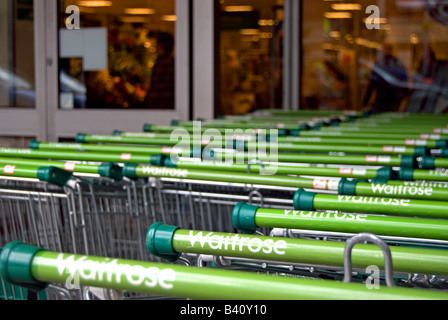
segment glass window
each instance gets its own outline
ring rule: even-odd
[[[447,112],[448,104],[447,82],[448,36],[447,5],[445,1],[371,1],[302,1],[302,78],[301,83],[302,107],[306,109],[344,109],[382,111]]]
[[[35,103],[34,34],[33,0],[2,0],[0,3],[0,108],[9,108],[13,107],[28,108],[35,108]]]
[[[95,1],[87,1],[61,0],[60,5],[59,66],[60,68],[60,109],[86,108],[91,109],[174,109],[174,76],[175,0]]]
[[[280,108],[282,104],[282,66],[281,62],[282,54],[282,23],[283,1],[273,0],[220,0],[219,36],[220,44],[219,52],[220,56],[220,115],[230,115],[241,114],[264,108]]]

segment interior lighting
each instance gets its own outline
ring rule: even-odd
[[[111,1],[79,1],[78,4],[79,6],[90,7],[109,7],[113,5],[113,2]]]

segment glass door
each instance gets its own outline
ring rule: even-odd
[[[36,67],[40,53],[36,51],[35,40],[40,29],[36,27],[36,18],[40,13],[33,0],[5,0],[0,2],[0,142],[2,146],[17,147],[26,145],[27,141],[39,137],[45,137],[45,132],[40,125],[40,97],[37,93],[41,86],[39,79],[41,68]]]
[[[447,113],[448,109],[446,84],[447,78],[448,45],[447,30],[448,25],[446,1],[376,1],[358,0],[354,1],[303,1],[301,18],[303,31],[300,39],[303,50],[302,79],[302,106],[306,109],[354,110],[423,112],[430,113]]]
[[[47,28],[49,52],[56,63],[48,67],[50,94],[48,121],[51,129],[49,140],[68,140],[78,133],[109,134],[116,130],[138,132],[142,130],[144,124],[169,124],[173,120],[189,119],[189,105],[185,102],[176,104],[176,91],[181,90],[182,81],[176,77],[183,65],[176,64],[176,56],[182,53],[182,48],[177,48],[179,31],[188,33],[188,28],[182,27],[188,14],[184,4],[178,5],[176,0],[89,1],[69,0],[59,0],[47,5],[48,14],[59,18]]]
[[[219,80],[220,98],[219,115],[234,115],[247,113],[258,109],[283,108],[283,30],[283,1],[273,0],[220,0],[219,22],[220,60],[220,76]]]

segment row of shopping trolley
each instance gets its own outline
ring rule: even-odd
[[[145,124],[140,132],[112,131],[110,135],[78,134],[72,143],[31,142],[28,149],[0,148],[0,269],[2,277],[0,299],[37,299],[245,299],[448,299],[448,118],[442,115],[389,113],[372,115],[358,113],[263,110],[252,114],[201,121],[174,121],[169,127]]]

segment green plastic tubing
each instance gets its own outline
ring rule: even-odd
[[[215,147],[227,147],[228,145],[225,139],[218,141],[212,139],[192,140],[188,137],[184,139],[134,137],[118,136],[104,136],[78,135],[77,140],[80,144],[60,143],[52,143],[34,142],[35,149],[46,150],[61,149],[68,150],[81,149],[79,150],[102,151],[107,152],[111,151],[124,150],[131,152],[154,153],[157,149],[153,147],[142,147],[124,146],[83,144],[83,142],[90,143],[104,143],[127,144],[150,145],[175,146],[180,146],[189,147],[193,145],[200,146],[210,145],[211,142]],[[276,143],[275,148],[280,151],[305,152],[341,152],[361,154],[398,154],[422,156],[426,155],[428,151],[425,146],[411,147],[413,146],[393,146],[384,139],[384,145],[378,146],[368,146],[360,144],[354,145],[341,143],[340,145],[334,144],[324,145],[311,140],[310,143],[286,142]],[[244,147],[245,150],[257,149],[264,148],[265,150],[271,147],[272,142],[268,144],[260,142],[248,142]],[[433,143],[435,148],[437,143]]]
[[[37,179],[37,167],[35,166],[18,165],[12,164],[1,164],[0,167],[0,176],[26,178]]]
[[[157,229],[161,226],[156,224],[149,229],[147,242],[152,242],[147,245],[153,254],[165,250],[170,242],[174,254],[185,253],[203,254],[217,256],[237,257],[241,258],[284,262],[335,267],[344,267],[343,259],[345,246],[345,242],[339,242],[263,236],[178,229],[173,232],[170,239],[166,236],[167,230],[166,225],[159,237]],[[448,273],[448,251],[435,249],[426,249],[395,246],[390,247],[393,263],[394,272],[418,273],[444,275]],[[381,249],[374,245],[368,244],[358,245],[352,255],[353,267],[364,269],[371,265],[375,265],[384,270],[383,255]]]
[[[252,128],[281,129],[298,129],[298,121],[290,118],[278,117],[270,119],[271,118],[259,118],[251,117],[253,118],[241,119],[207,120],[201,122],[201,126],[211,127],[244,128]],[[194,122],[176,121],[171,124],[185,127],[189,127],[194,126]],[[301,118],[301,120],[312,121],[315,117],[309,117],[307,118]]]
[[[448,240],[448,220],[401,217],[355,213],[344,213],[324,212],[262,208],[243,203],[238,203],[234,208],[232,216],[234,223],[234,227],[241,231],[253,234],[259,228],[281,228],[290,229],[313,230],[348,233],[356,233],[367,232],[382,236],[387,236],[428,239],[441,240]]]
[[[205,128],[236,129],[295,129],[298,127],[297,123],[278,123],[260,120],[254,120],[249,122],[241,121],[222,121],[217,120],[209,121],[211,120],[201,121],[201,126]],[[190,128],[194,126],[196,122],[177,121],[174,125],[185,128]]]
[[[336,179],[322,178],[305,178],[282,175],[283,174],[305,173],[334,174],[338,173],[341,177],[344,171],[348,173],[356,172],[365,173],[364,169],[315,168],[305,168],[305,170],[279,166],[273,167],[268,166],[264,168],[258,164],[254,174],[247,174],[248,165],[239,165],[214,162],[184,161],[180,160],[165,169],[158,167],[149,167],[126,165],[124,171],[128,174],[130,178],[137,177],[144,177],[148,175],[159,177],[166,176],[181,177],[189,179],[241,183],[249,183],[323,190],[337,191],[341,194],[348,195],[379,196],[392,196],[406,199],[410,198],[414,199],[448,201],[448,189],[435,187],[399,186],[380,183],[366,183],[355,181],[350,181],[344,178],[340,180]],[[392,174],[392,170],[376,170],[376,176],[382,175],[390,177]],[[262,175],[255,174],[264,169],[267,173],[271,170],[275,170],[275,174],[271,171],[272,174]],[[169,160],[164,163],[173,161]],[[250,169],[252,173],[252,165]]]
[[[65,186],[68,181],[73,177],[73,173],[54,167],[43,167],[20,165],[0,165],[0,176],[30,179],[36,179],[60,186]]]
[[[363,112],[352,111],[324,110],[293,110],[273,109],[263,109],[259,110],[263,113],[266,113],[274,115],[289,115],[293,116],[300,115],[326,116],[337,115],[346,115],[348,114],[354,116],[361,116]]]
[[[112,150],[116,150],[117,146],[112,145],[115,144],[126,144],[126,146],[120,146],[122,150],[137,150],[135,152],[145,152],[145,149],[154,150],[158,148],[144,147],[140,146],[134,147],[128,145],[145,145],[149,146],[153,145],[162,146],[178,146],[189,147],[194,145],[199,146],[207,145],[211,143],[219,147],[225,147],[226,143],[224,139],[221,141],[215,141],[212,139],[190,139],[190,137],[182,137],[174,135],[171,137],[166,135],[161,137],[157,137],[156,134],[150,134],[156,137],[137,136],[116,135],[112,136],[96,135],[77,135],[77,142],[80,143],[78,147],[73,143],[74,148],[93,150],[96,148],[99,150],[103,150],[104,148],[93,145],[84,145],[83,143],[91,144],[96,143],[107,143],[111,144],[106,147]],[[56,144],[47,144],[39,143],[39,149],[54,147]],[[65,145],[61,144],[62,148]],[[70,145],[66,146],[70,148]]]
[[[141,165],[125,164],[123,168],[123,174],[129,178],[136,178],[159,177],[174,178],[223,182],[247,184],[253,184],[299,188],[332,190],[337,191],[339,180],[330,181],[326,181],[325,185],[319,185],[320,179],[311,179],[296,177],[273,175],[263,175],[247,173],[233,172],[226,172],[215,170],[205,170],[183,169],[154,166]]]
[[[448,184],[447,182],[427,181],[405,181],[391,180],[386,182],[388,185],[401,186],[405,186],[409,187],[413,186],[420,187],[425,187],[423,188],[430,187],[435,188],[448,189]]]
[[[66,149],[70,150],[77,149],[95,151],[110,151],[125,150],[129,152],[144,152],[142,153],[154,152],[155,147],[139,147],[125,146],[103,145],[96,145],[82,144],[83,142],[90,143],[104,143],[150,145],[175,146],[185,146],[183,147],[212,145],[216,147],[228,147],[229,145],[226,139],[216,140],[211,139],[193,140],[188,137],[179,140],[175,138],[152,138],[138,137],[77,135],[78,144],[34,142],[35,149],[47,150],[58,149]],[[428,148],[432,145],[437,146],[435,142],[426,146],[421,145],[416,147],[399,145],[395,146],[388,144],[385,139],[384,145],[378,146],[354,145],[341,143],[340,145],[334,144],[321,144],[311,140],[309,143],[287,142],[275,143],[275,148],[279,151],[304,152],[342,152],[360,154],[396,154],[423,156],[428,154]],[[249,142],[244,145],[244,150],[248,150],[264,148],[265,151],[272,146],[273,142],[268,143],[258,142]]]
[[[340,124],[365,125],[375,125],[389,127],[392,125],[411,125],[415,126],[416,125],[420,125],[420,127],[443,127],[447,126],[448,120],[446,117],[424,117],[416,118],[418,117],[412,118],[400,118],[402,119],[397,118],[393,119],[394,118],[375,118],[372,117],[368,118],[359,118],[352,122],[345,122]]]
[[[427,155],[429,150],[425,147],[392,146],[392,145],[377,146],[357,145],[344,145],[330,144],[326,145],[322,144],[286,143],[276,143],[273,147],[279,151],[300,152],[310,152],[323,153],[336,152],[352,154],[372,154],[381,155],[385,154],[392,155],[408,155],[423,156]],[[273,143],[268,143],[248,142],[247,145],[246,150],[269,150]]]
[[[347,283],[329,280],[315,280],[267,275],[248,272],[226,270],[211,268],[201,268],[170,264],[166,264],[68,254],[46,251],[36,251],[15,261],[24,249],[13,243],[13,250],[20,250],[18,254],[11,250],[7,250],[8,256],[2,252],[1,267],[2,275],[6,275],[14,281],[20,282],[21,278],[14,270],[24,270],[26,278],[40,285],[47,283],[58,283],[65,284],[76,276],[80,286],[90,286],[165,296],[203,300],[321,300],[327,299],[340,300],[385,300],[448,299],[447,293],[430,290],[382,286],[378,289],[369,290],[365,284],[353,283]],[[13,275],[8,274],[13,271]]]
[[[37,142],[32,149],[36,150],[47,151],[84,151],[104,153],[111,153],[146,154],[168,154],[172,151],[173,147],[169,145],[157,146],[144,146],[122,145],[91,144],[71,143],[57,143]],[[187,150],[189,156],[190,154],[190,148],[188,144],[187,148],[178,147],[179,151],[184,152],[183,149]]]
[[[448,189],[434,186],[401,185],[397,185],[385,183],[371,183],[354,181],[350,181],[344,178],[340,180],[338,192],[342,195],[373,196],[378,197],[392,197],[406,199],[418,199],[425,200],[448,201]]]
[[[436,200],[434,201],[448,201],[448,189],[442,188],[433,187],[402,186],[396,186],[388,184],[366,183],[362,182],[358,182],[356,185],[355,195],[360,195],[366,196],[387,197],[395,197],[409,199]]]
[[[270,154],[243,152],[232,152],[211,150],[210,154],[204,153],[203,157],[205,160],[228,161],[240,161],[259,160],[265,162],[271,162],[300,163],[338,164],[341,165],[357,165],[378,166],[405,167],[416,168],[418,165],[414,156],[367,155],[334,155],[312,154],[302,154],[286,153]]]
[[[333,137],[356,138],[381,139],[409,139],[428,140],[426,139],[435,140],[444,140],[448,139],[448,134],[422,134],[414,133],[416,134],[408,133],[404,134],[399,132],[390,133],[380,132],[373,132],[368,133],[362,132],[336,131],[315,131],[297,131],[295,135],[302,137],[314,137],[318,136],[325,137]],[[292,135],[294,135],[292,131]]]
[[[400,168],[398,175],[398,180],[411,181],[431,181],[444,182],[448,182],[448,169],[442,168],[434,169],[430,170],[422,169]]]
[[[269,134],[273,129],[280,136],[284,136],[287,134],[287,130],[281,129],[276,129],[254,128],[214,128],[201,126],[200,128],[196,127],[168,126],[153,125],[145,124],[143,128],[143,132],[150,132],[171,133],[176,130],[180,133],[180,132],[184,132],[188,133],[193,134],[193,140],[196,133],[200,134],[203,133],[208,132],[211,134],[212,130],[216,133],[220,133],[223,135],[228,134],[236,130],[241,131],[241,133],[245,132],[249,132],[260,133]]]
[[[171,134],[162,133],[144,132],[130,131],[126,131],[114,130],[112,135],[92,135],[80,133],[76,136],[76,142],[82,143],[87,142],[98,142],[102,141],[103,142],[114,143],[115,139],[112,137],[116,136],[131,137],[150,138],[171,139]],[[88,138],[90,140],[85,140]]]
[[[382,128],[385,132],[389,130],[392,125],[394,129],[400,128],[405,132],[409,132],[410,130],[414,131],[427,132],[437,133],[438,132],[444,132],[446,124],[442,123],[401,123],[397,122],[389,123],[384,123],[366,122],[362,123],[356,122],[351,123],[342,123],[338,126],[341,128],[359,128],[361,131],[365,128]]]
[[[442,155],[444,157],[434,157],[432,156],[422,157],[420,163],[420,168],[425,170],[428,169],[430,170],[435,169],[440,169],[438,168],[447,169],[448,167],[448,160],[446,157],[447,148],[442,151],[446,154]]]
[[[439,218],[444,219],[448,218],[448,203],[443,201],[437,201],[408,199],[386,198],[364,196],[336,195],[319,194],[299,189],[295,194],[293,199],[294,209],[299,210],[317,211],[322,210],[334,210],[348,212],[373,213],[390,215],[407,216],[430,218]]]
[[[395,119],[391,118],[387,119],[388,118],[374,118],[359,118],[352,122],[345,122],[340,124],[367,125],[373,125],[384,126],[388,127],[392,124],[393,125],[419,125],[422,127],[444,127],[448,124],[448,119],[445,117],[432,117],[410,118],[400,118],[402,119],[396,118]]]
[[[97,174],[104,175],[102,171],[102,167],[108,165],[112,166],[114,164],[105,164],[101,165],[95,164],[89,164],[81,163],[70,161],[52,161],[36,159],[27,159],[5,158],[0,158],[0,165],[8,165],[12,166],[17,165],[23,165],[35,167],[42,167],[49,166],[56,167],[60,169],[77,173],[93,174]]]
[[[447,169],[448,167],[448,159],[446,158],[435,158],[434,161],[434,168],[443,168]]]
[[[439,128],[435,129],[430,129],[424,130],[427,128],[421,128],[417,126],[406,128],[401,128],[389,127],[386,129],[382,127],[377,128],[371,127],[323,127],[319,130],[324,131],[333,131],[356,132],[371,132],[373,133],[378,132],[380,133],[386,130],[391,133],[395,133],[432,134],[448,134],[448,129],[443,129]]]
[[[329,137],[323,136],[307,137],[301,136],[297,137],[293,136],[288,136],[284,137],[278,137],[278,142],[283,143],[304,143],[327,144],[352,145],[376,145],[409,146],[424,146],[430,148],[434,148],[447,147],[447,140],[434,140],[426,139],[428,140],[418,139],[374,139],[350,137]]]
[[[448,170],[444,168],[439,168],[441,169],[433,170],[415,170],[413,174],[413,180],[418,180],[437,181],[443,181],[448,182]]]
[[[383,177],[389,180],[395,177],[394,172],[387,167],[379,169],[349,168],[332,168],[292,165],[288,166],[279,164],[276,167],[276,174],[283,175],[302,175],[315,176],[338,177],[360,178],[369,179],[379,177]],[[197,161],[181,158],[173,162],[169,160],[165,161],[166,165],[186,169],[215,170],[237,172],[248,172],[248,168],[251,173],[259,173],[263,171],[264,166],[268,166],[271,164],[267,163],[262,165],[258,164],[254,164],[249,167],[248,164],[240,164],[229,162],[211,161],[209,160]]]
[[[150,163],[151,154],[143,155],[145,154],[135,154],[124,152],[110,153],[69,151],[58,151],[52,150],[44,151],[29,149],[0,148],[0,157],[7,157],[37,159],[57,160],[74,161],[80,161],[103,162],[122,163],[126,162],[133,163]],[[166,150],[168,155],[171,153]]]

